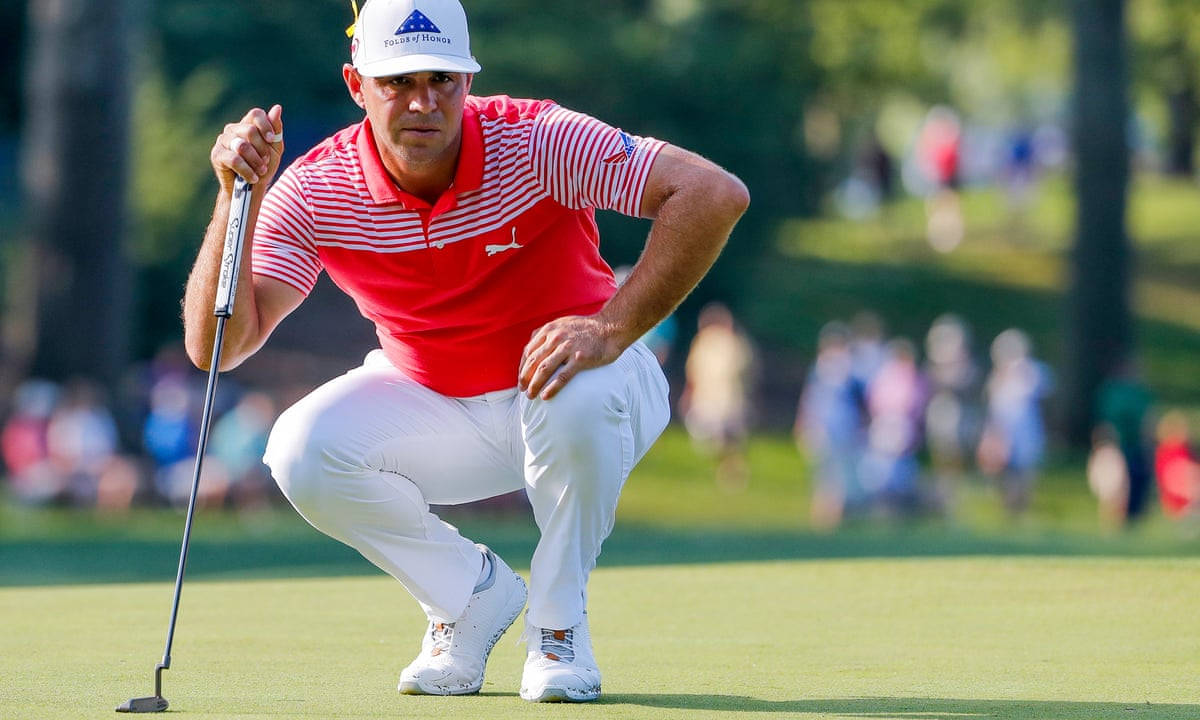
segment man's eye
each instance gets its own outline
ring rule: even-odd
[[[443,83],[450,82],[454,79],[448,74],[446,73],[436,73],[433,77],[434,82]]]

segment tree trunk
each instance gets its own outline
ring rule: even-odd
[[[1169,131],[1166,170],[1168,174],[1183,177],[1192,177],[1195,171],[1194,153],[1195,149],[1194,141],[1198,111],[1195,84],[1195,74],[1185,39],[1181,33],[1171,44],[1171,61],[1173,65],[1170,82],[1166,95],[1169,121]]]
[[[40,0],[29,4],[29,51],[26,56],[26,112],[21,170],[24,228],[21,256],[14,262],[5,330],[5,386],[28,374],[60,380],[78,375],[113,384],[126,366],[129,344],[129,269],[124,250],[129,143],[131,14],[128,0]]]
[[[1095,412],[1095,396],[1100,385],[1133,351],[1133,340],[1130,295],[1133,255],[1126,227],[1126,210],[1129,175],[1127,74],[1123,0],[1075,0],[1073,6],[1075,94],[1073,102],[1077,208],[1076,235],[1071,258],[1071,275],[1068,301],[1067,366],[1064,403],[1067,436],[1077,447],[1087,444]]]

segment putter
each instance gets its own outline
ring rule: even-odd
[[[155,668],[155,691],[153,696],[133,698],[116,708],[116,712],[161,712],[167,710],[169,704],[162,694],[162,672],[171,666],[171,650],[188,554],[189,544],[202,465],[207,443],[218,375],[225,323],[232,315],[252,187],[238,176],[233,187],[227,230],[224,243],[214,310],[217,321],[199,436],[199,440],[174,590],[174,594],[162,661]]]

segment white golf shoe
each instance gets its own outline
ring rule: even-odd
[[[421,653],[400,675],[398,690],[404,694],[453,695],[477,693],[482,687],[486,662],[493,647],[522,611],[527,597],[526,583],[501,559],[485,547],[479,546],[492,563],[491,574],[472,595],[462,616],[453,623],[430,623],[422,641]]]
[[[524,637],[528,648],[519,697],[532,702],[584,702],[597,699],[601,692],[601,675],[593,655],[586,613],[583,620],[573,627],[565,630],[544,629],[527,624]]]

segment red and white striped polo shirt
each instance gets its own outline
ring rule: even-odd
[[[397,188],[383,168],[368,120],[333,135],[285,170],[268,192],[259,215],[253,243],[253,272],[288,283],[307,295],[322,269],[355,300],[361,313],[375,323],[381,346],[393,365],[417,381],[445,395],[464,397],[515,386],[521,351],[534,330],[555,317],[597,312],[616,290],[612,272],[600,256],[594,210],[601,207],[640,217],[644,185],[662,142],[634,136],[548,101],[468,96],[465,106],[461,152],[453,185],[432,205]]]

